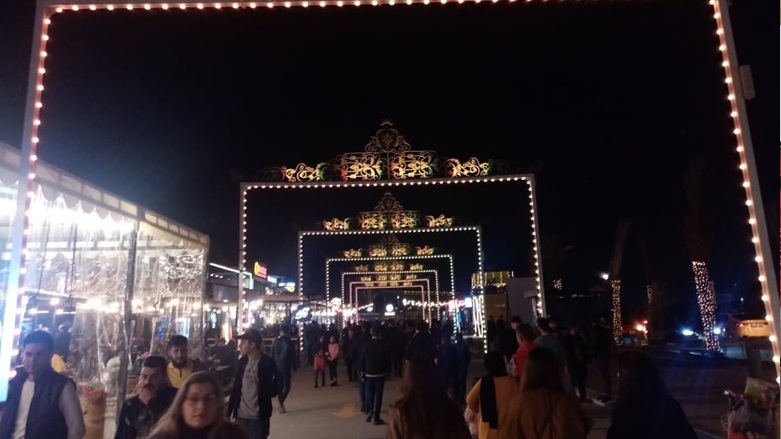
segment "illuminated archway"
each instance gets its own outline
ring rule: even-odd
[[[4,343],[0,344],[0,388],[0,400],[6,400],[7,383],[10,370],[5,365],[10,364],[12,347],[17,336],[14,331],[17,318],[16,309],[21,279],[25,274],[27,247],[27,230],[29,199],[27,195],[35,190],[35,167],[42,102],[41,96],[44,88],[46,48],[52,16],[66,11],[125,10],[141,9],[145,10],[178,8],[183,9],[195,9],[231,7],[235,9],[279,6],[294,7],[356,5],[395,5],[397,0],[358,0],[346,3],[342,0],[322,0],[318,2],[305,0],[273,2],[194,3],[190,2],[174,3],[158,0],[120,4],[103,0],[78,0],[64,1],[43,0],[38,2],[35,15],[30,69],[23,130],[22,153],[16,210],[12,230],[12,252],[9,269],[2,339]],[[770,241],[760,192],[756,166],[742,91],[733,80],[739,77],[739,66],[732,36],[727,0],[710,0],[713,10],[727,91],[726,97],[730,103],[739,167],[742,172],[748,212],[748,221],[751,227],[759,280],[768,320],[772,323],[774,333],[770,336],[776,373],[779,374],[779,292],[769,243]],[[241,213],[245,215],[246,190],[257,189],[260,185],[242,185]],[[242,239],[239,258],[245,267],[245,243]],[[405,0],[407,4],[420,3],[429,4],[431,0]],[[240,229],[244,230],[246,223],[240,223]],[[385,184],[403,184],[397,181]],[[439,0],[443,5],[449,1]],[[241,222],[246,216],[240,216]]]

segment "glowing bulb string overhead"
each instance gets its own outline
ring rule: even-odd
[[[41,124],[40,113],[44,88],[45,60],[48,55],[46,44],[49,39],[50,18],[53,14],[103,10],[116,11],[191,9],[201,10],[240,9],[273,8],[278,5],[307,8],[311,4],[307,1],[204,3],[151,1],[140,3],[121,3],[100,1],[49,2],[44,0],[37,3],[34,25],[31,63],[23,129],[22,156],[28,158],[20,163],[20,182],[17,192],[17,208],[13,223],[11,241],[12,247],[5,303],[4,321],[15,321],[19,287],[25,273],[26,236],[29,201],[25,194],[31,191],[34,183],[38,131]],[[759,189],[756,167],[742,92],[734,80],[738,75],[738,64],[729,17],[728,0],[710,0],[717,26],[716,31],[719,41],[718,49],[722,54],[728,100],[730,104],[740,168],[742,173],[751,230],[763,299],[774,333],[770,338],[777,375],[779,374],[779,316],[780,310],[779,291],[773,265],[763,263],[772,259],[762,200]],[[356,0],[350,3],[356,6],[370,5],[375,6],[405,4],[463,4],[464,0],[449,1],[411,0]],[[11,348],[9,343],[0,344],[0,364],[10,364]],[[346,4],[341,0],[322,0],[316,5],[341,7]],[[7,329],[15,325],[4,325],[2,339],[8,340],[14,337]],[[0,366],[0,382],[6,382],[10,371]],[[242,213],[246,213],[246,187],[242,186]],[[246,245],[242,234],[240,258],[244,262]],[[0,386],[0,401],[5,400],[7,388]],[[525,0],[518,3],[528,3],[532,0]],[[515,0],[505,0],[511,4]]]

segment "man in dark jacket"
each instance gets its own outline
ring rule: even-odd
[[[54,353],[54,339],[47,331],[38,330],[30,333],[23,339],[23,367],[16,370],[16,376],[10,380],[7,401],[0,417],[0,439],[24,438],[29,439],[82,439],[86,430],[75,384],[68,378],[54,371],[51,366],[51,360]]]
[[[518,349],[519,345],[517,341],[516,334],[517,327],[523,322],[520,316],[513,316],[511,319],[509,328],[505,328],[502,332],[498,334],[499,340],[499,347],[501,352],[504,356],[506,361],[508,361]]]
[[[353,368],[355,361],[353,350],[353,348],[355,341],[355,332],[353,328],[349,327],[346,332],[343,336],[341,340],[341,351],[345,360],[346,369],[347,369],[348,382],[352,382],[354,377],[354,372]]]
[[[288,334],[289,328],[284,324],[280,326],[280,333],[277,339],[274,340],[271,347],[271,356],[274,360],[276,365],[279,388],[278,391],[278,399],[280,407],[280,413],[286,413],[286,409],[284,403],[290,391],[292,375],[295,370],[295,361],[296,349]]]
[[[167,384],[166,375],[167,360],[160,356],[148,356],[142,363],[139,380],[139,389],[136,394],[124,402],[117,423],[117,430],[115,434],[115,439],[146,439],[157,422],[169,408],[176,394],[176,389]]]
[[[239,346],[241,357],[238,363],[232,391],[228,404],[228,416],[235,419],[247,432],[250,439],[266,439],[270,432],[270,418],[272,414],[272,400],[278,393],[278,379],[275,361],[261,352],[262,338],[260,333],[254,329],[249,329],[243,334],[237,337],[240,341]]]
[[[380,337],[382,329],[379,325],[373,325],[370,330],[371,338],[365,346],[361,355],[359,369],[361,373],[361,378],[365,383],[365,403],[368,409],[368,416],[365,422],[372,422],[376,425],[382,425],[386,423],[380,418],[385,381],[386,377],[390,371],[391,363],[388,346]]]
[[[428,356],[434,361],[438,356],[438,351],[435,343],[429,331],[428,324],[424,321],[419,321],[416,325],[415,333],[412,338],[406,349],[404,357],[408,361],[421,356]]]
[[[461,404],[465,403],[466,395],[466,382],[469,368],[471,361],[471,351],[470,347],[465,341],[461,332],[457,332],[455,338],[454,349],[455,347],[457,355],[456,366],[456,374],[453,394],[455,401]]]

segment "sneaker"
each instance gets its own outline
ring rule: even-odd
[[[387,423],[383,420],[378,418],[379,419],[377,419],[373,421],[373,425],[384,425]]]
[[[372,422],[373,416],[372,414],[368,414],[370,415],[366,418],[366,422]]]

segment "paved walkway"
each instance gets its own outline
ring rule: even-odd
[[[278,404],[274,402],[275,411],[271,419],[271,438],[308,439],[384,439],[386,426],[378,426],[365,422],[366,416],[359,411],[357,384],[346,382],[346,372],[343,362],[339,368],[338,373],[341,378],[337,387],[313,388],[314,382],[313,371],[309,368],[300,369],[293,377],[292,390],[286,402],[287,413],[281,414],[277,410]],[[596,421],[588,439],[604,439],[609,423],[609,415],[606,409],[594,404],[585,404],[585,410]],[[387,419],[387,407],[400,397],[401,379],[395,377],[386,382],[384,401],[383,419]],[[481,359],[475,358],[472,364],[467,382],[471,383],[474,378],[484,375]]]

